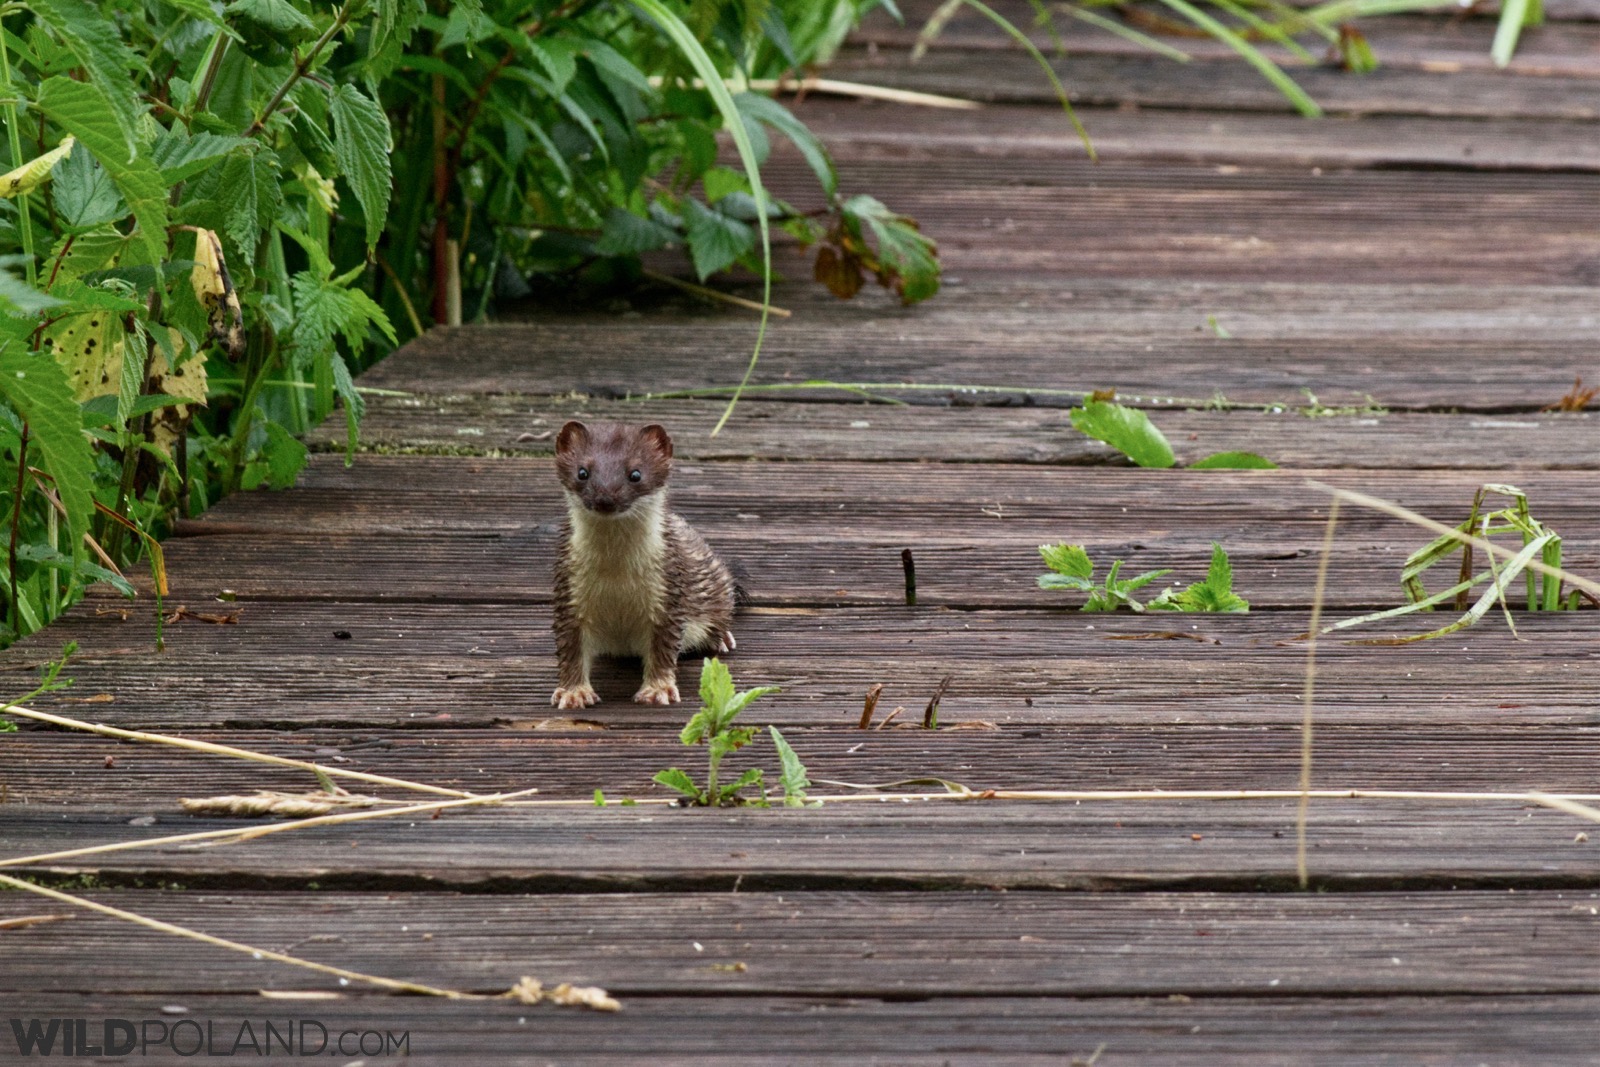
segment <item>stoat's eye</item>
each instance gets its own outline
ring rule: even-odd
[[[587,481],[590,475],[589,470],[585,467],[581,467],[576,471],[576,476],[579,481]]]
[[[642,479],[642,473],[639,469],[634,469],[629,472],[629,480],[634,483],[639,483]]]

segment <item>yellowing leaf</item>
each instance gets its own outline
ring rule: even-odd
[[[207,309],[209,330],[208,339],[217,341],[233,360],[243,356],[245,343],[240,302],[228,272],[220,241],[215,231],[201,229],[196,231],[195,265],[191,273],[191,282],[196,298]]]
[[[70,155],[75,139],[72,135],[67,135],[57,148],[40,156],[35,159],[0,176],[0,198],[10,198],[30,192],[44,181],[58,162]]]
[[[118,393],[124,342],[124,331],[119,316],[107,310],[94,310],[65,316],[48,326],[42,336],[42,346],[64,370],[75,397],[80,403],[93,397]]]

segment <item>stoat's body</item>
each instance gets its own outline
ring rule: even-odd
[[[665,489],[672,453],[671,439],[661,426],[596,425],[568,422],[557,438],[556,469],[566,493],[568,512],[555,573],[553,622],[559,665],[559,684],[550,702],[563,709],[584,708],[600,700],[590,683],[590,668],[595,655],[640,656],[644,663],[644,682],[633,698],[638,703],[671,704],[681,699],[676,683],[677,658],[684,651],[728,652],[736,645],[731,631],[735,586],[728,569],[699,535],[667,507]]]

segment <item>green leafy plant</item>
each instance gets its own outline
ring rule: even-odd
[[[1485,539],[1508,534],[1518,535],[1522,548],[1503,565],[1496,565],[1492,556],[1486,569],[1474,574],[1474,547],[1444,534],[1410,555],[1402,566],[1401,583],[1409,602],[1404,606],[1341,621],[1323,629],[1328,632],[1427,610],[1449,601],[1463,613],[1455,622],[1425,633],[1377,640],[1382,643],[1405,643],[1442,637],[1476,623],[1498,602],[1504,607],[1507,624],[1516,632],[1508,607],[1508,591],[1517,577],[1525,577],[1525,606],[1528,611],[1577,610],[1582,594],[1576,589],[1564,595],[1561,578],[1534,571],[1527,565],[1535,559],[1551,567],[1561,567],[1561,537],[1531,515],[1526,494],[1514,486],[1489,482],[1476,491],[1468,517],[1455,529]],[[1438,593],[1429,594],[1421,578],[1427,570],[1460,550],[1459,582]],[[1512,505],[1491,511],[1483,510],[1484,499],[1490,495],[1510,497]],[[1469,608],[1467,601],[1471,590],[1487,581],[1488,587]]]
[[[1233,592],[1231,563],[1226,552],[1219,543],[1213,542],[1211,559],[1206,578],[1180,591],[1166,590],[1147,604],[1148,609],[1187,612],[1245,613],[1249,611],[1248,601]]]
[[[67,642],[63,647],[59,657],[46,663],[41,669],[40,683],[32,690],[7,702],[4,706],[0,706],[0,716],[3,716],[6,707],[25,704],[40,695],[69,688],[75,683],[71,677],[62,678],[62,673],[70,657],[76,653],[78,646],[76,642]],[[12,719],[0,717],[0,733],[13,732],[17,730],[16,723]]]
[[[1176,467],[1177,460],[1169,442],[1144,411],[1117,403],[1107,394],[1097,393],[1085,399],[1081,406],[1071,409],[1069,416],[1074,427],[1087,436],[1100,441],[1121,452],[1137,466],[1162,469]],[[1187,465],[1191,469],[1274,469],[1276,464],[1254,453],[1230,451],[1212,454]]]
[[[763,771],[751,767],[730,784],[719,781],[720,766],[725,756],[751,743],[757,731],[752,727],[734,727],[733,722],[748,705],[763,696],[779,691],[777,687],[759,687],[736,692],[729,670],[718,658],[705,659],[700,682],[701,710],[695,713],[680,733],[680,741],[686,745],[707,744],[708,766],[705,787],[698,787],[687,773],[677,768],[661,771],[653,777],[655,781],[679,792],[696,806],[725,806],[745,803],[740,794],[748,786],[759,786],[763,780]],[[803,778],[803,766],[798,775]]]
[[[224,6],[185,0],[14,0],[0,13],[0,513],[6,526],[2,643],[40,627],[97,580],[132,593],[121,570],[147,555],[162,587],[156,538],[227,491],[290,486],[308,456],[298,437],[342,406],[351,454],[365,403],[354,375],[376,356],[429,325],[482,317],[497,300],[521,298],[535,275],[559,292],[636,282],[643,254],[678,246],[701,277],[742,266],[769,280],[771,228],[823,246],[913,302],[937,290],[937,251],[908,218],[841,184],[825,148],[781,103],[752,89],[825,58],[877,0],[237,0]],[[776,135],[793,142],[825,192],[821,212],[802,213],[767,196],[760,176]],[[731,140],[738,163],[722,166],[718,136]]]
[[[1124,561],[1114,560],[1103,582],[1097,584],[1093,578],[1095,566],[1082,546],[1063,543],[1039,546],[1039,554],[1051,572],[1038,576],[1037,583],[1041,589],[1070,589],[1089,593],[1089,597],[1080,610],[1094,612],[1112,611],[1124,606],[1136,612],[1142,612],[1145,606],[1132,594],[1156,579],[1171,573],[1170,569],[1145,572],[1130,579],[1120,579],[1119,574]]]
[[[1132,595],[1154,580],[1171,573],[1170,569],[1148,571],[1129,579],[1119,578],[1123,560],[1114,560],[1103,582],[1094,581],[1095,565],[1081,545],[1062,544],[1040,545],[1038,551],[1051,572],[1038,576],[1037,583],[1043,589],[1067,589],[1089,593],[1089,597],[1080,610],[1097,612],[1112,611],[1125,607],[1135,612],[1150,610],[1241,613],[1249,611],[1249,603],[1232,592],[1232,564],[1220,544],[1214,543],[1207,578],[1180,591],[1167,588],[1146,604]]]

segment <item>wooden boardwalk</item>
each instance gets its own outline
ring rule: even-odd
[[[627,398],[730,384],[744,369],[754,317],[660,290],[600,314],[544,310],[426,336],[374,369],[365,437],[376,452],[345,468],[332,425],[297,489],[227,499],[166,546],[178,618],[155,651],[151,606],[98,595],[0,660],[11,693],[70,638],[77,686],[40,709],[479,793],[537,787],[546,799],[660,798],[654,771],[703,763],[675,740],[688,709],[632,706],[635,666],[604,667],[587,721],[554,718],[548,582],[560,499],[547,451],[565,417],[659,419],[676,432],[675,505],[749,576],[732,668],[739,683],[784,686],[747,716],[782,728],[815,778],[867,784],[938,776],[981,790],[1292,790],[1298,786],[1305,632],[1329,500],[1308,479],[1360,488],[1454,523],[1484,481],[1521,485],[1578,572],[1600,574],[1600,415],[1545,412],[1580,375],[1600,383],[1600,7],[1552,0],[1508,72],[1492,70],[1488,19],[1396,18],[1368,28],[1385,68],[1368,77],[1297,71],[1331,116],[1300,121],[1253,72],[1199,41],[1187,66],[1155,59],[1076,23],[1063,73],[1105,160],[1089,164],[1034,70],[981,20],[962,15],[920,65],[907,65],[908,32],[879,19],[838,59],[836,76],[991,100],[981,112],[936,111],[810,98],[798,110],[836,153],[845,192],[869,192],[917,218],[940,243],[947,285],[932,302],[903,310],[877,289],[841,304],[807,281],[808,263],[788,248],[760,382],[917,382],[889,406],[826,390],[756,393],[712,439],[718,400]],[[1522,802],[1345,799],[1311,804],[1311,894],[1295,890],[1295,800],[870,801],[811,810],[684,810],[651,806],[483,809],[306,830],[213,849],[170,846],[27,864],[22,872],[114,906],[339,967],[478,993],[501,992],[522,976],[605,986],[622,1013],[396,997],[10,892],[0,895],[0,983],[9,1016],[205,1020],[315,1019],[336,1030],[409,1032],[409,1064],[559,1063],[1554,1064],[1600,1062],[1600,827]],[[1596,614],[1501,618],[1422,645],[1322,644],[1313,784],[1320,789],[1600,792]],[[0,859],[241,823],[183,814],[178,798],[316,787],[307,773],[27,726],[0,742]],[[1217,540],[1231,553],[1246,616],[1080,615],[1036,585],[1038,543],[1063,539],[1195,582]],[[1067,392],[1099,387],[1147,407],[1186,460],[1229,448],[1263,452],[1280,471],[1134,470],[1070,428]],[[1333,618],[1399,603],[1399,562],[1426,536],[1387,516],[1346,509],[1328,576]],[[856,728],[868,686],[914,721],[945,674],[940,730]],[[771,181],[799,207],[817,206],[803,162],[777,149]],[[916,552],[919,602],[905,606],[900,552]],[[765,738],[730,762],[778,769]],[[259,991],[329,990],[337,1000],[263,1000]]]

